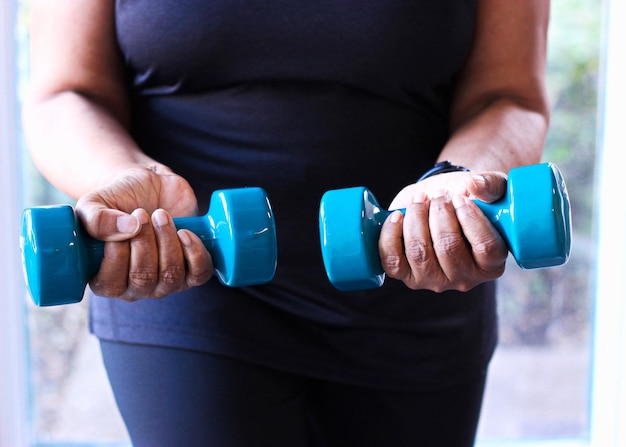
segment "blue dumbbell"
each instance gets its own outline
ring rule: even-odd
[[[571,242],[571,217],[569,197],[562,174],[554,164],[546,163],[511,169],[508,177],[507,192],[503,198],[493,203],[475,202],[502,236],[516,261],[524,269],[533,269],[557,266],[566,263],[569,257]],[[319,226],[322,255],[328,278],[337,289],[346,291],[376,288],[382,286],[385,277],[379,257],[378,241],[382,225],[392,211],[381,209],[374,195],[365,186],[327,191],[321,199],[319,214]]]
[[[201,238],[212,257],[216,276],[226,286],[237,287],[267,283],[274,277],[277,261],[276,229],[273,212],[266,193],[262,188],[253,187],[214,191],[211,197],[208,213],[202,216],[175,218],[174,223],[177,229],[189,229]],[[103,257],[104,243],[93,238],[83,229],[69,205],[28,208],[23,213],[21,241],[22,258],[26,283],[34,303],[38,306],[49,306],[81,302],[87,282],[98,272]]]

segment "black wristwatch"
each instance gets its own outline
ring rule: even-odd
[[[441,162],[436,163],[433,167],[421,176],[416,182],[419,182],[433,176],[445,173],[454,172],[466,172],[471,171],[465,167],[452,164],[451,162],[446,160]]]

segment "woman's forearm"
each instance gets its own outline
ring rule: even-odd
[[[103,185],[129,168],[146,168],[157,171],[162,168],[143,153],[129,135],[130,112],[125,81],[124,67],[116,40],[114,18],[115,0],[88,2],[78,10],[73,0],[32,0],[30,6],[31,77],[29,95],[25,102],[23,116],[26,139],[35,164],[45,177],[58,188],[72,197],[78,197]]]
[[[550,7],[550,0],[527,0],[520,2],[503,2],[499,0],[478,0],[474,44],[467,61],[457,80],[457,86],[452,105],[450,123],[452,136],[441,154],[440,160],[448,159],[457,164],[463,164],[474,170],[491,170],[506,171],[515,166],[540,162],[549,122],[549,104],[545,83],[547,36]]]
[[[525,107],[513,99],[501,98],[491,103],[481,111],[458,127],[454,132],[439,157],[439,161],[449,160],[456,164],[465,166],[477,171],[489,170],[507,171],[515,166],[538,163],[541,159],[549,122],[549,118],[546,110],[535,110]]]
[[[43,175],[57,188],[72,197],[76,198],[108,182],[122,170],[132,168],[144,168],[158,171],[165,168],[144,154],[137,146],[128,133],[125,127],[107,109],[96,102],[76,92],[67,91],[44,98],[33,99],[26,101],[23,116],[26,138],[34,163]]]

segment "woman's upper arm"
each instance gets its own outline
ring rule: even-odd
[[[460,74],[452,110],[451,127],[457,128],[490,103],[502,99],[514,101],[522,107],[538,112],[547,118],[549,109],[545,86],[546,52],[550,4],[550,0],[515,0],[511,1],[495,0],[477,0],[477,11],[474,44],[464,68]]]
[[[124,80],[123,64],[115,36],[114,11],[115,0],[86,0],[78,2],[74,0],[30,0],[31,74],[31,92],[29,101],[31,104],[47,100],[62,93],[71,92],[85,96],[111,112],[123,124],[128,121],[127,95]]]

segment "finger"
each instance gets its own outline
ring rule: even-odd
[[[126,293],[129,299],[138,299],[152,296],[155,288],[158,282],[158,274],[159,262],[155,232],[151,223],[150,217],[145,210],[140,209],[133,212],[133,215],[137,217],[142,223],[142,227],[138,235],[130,241],[130,263],[128,273],[128,289]]]
[[[395,211],[387,217],[382,226],[379,238],[378,245],[382,268],[389,277],[397,279],[402,279],[406,277],[410,277],[410,268],[408,263],[404,254],[403,235],[403,214],[399,211]]]
[[[473,201],[464,196],[455,196],[453,200],[458,221],[462,229],[470,248],[475,264],[483,271],[492,275],[500,276],[504,270],[506,260],[508,252],[505,242],[501,236]]]
[[[181,241],[184,256],[187,262],[187,271],[185,281],[187,287],[193,287],[201,285],[205,283],[212,277],[214,270],[211,256],[199,237],[189,230],[179,230],[178,233],[179,240]]]
[[[106,241],[116,241],[127,240],[137,235],[141,228],[141,223],[136,216],[131,215],[119,210],[109,208],[100,202],[86,198],[79,200],[76,206],[76,213],[88,233],[93,237],[99,240]]]
[[[507,185],[507,177],[504,173],[496,171],[486,171],[484,172],[472,175],[472,180],[468,189],[468,194],[473,197],[489,203],[498,200],[505,194]]]
[[[128,271],[130,263],[130,243],[126,241],[115,242],[106,242],[104,246],[104,256],[99,271],[89,282],[91,289],[96,295],[113,298],[122,296],[127,289]]]
[[[153,297],[162,297],[184,288],[186,272],[183,251],[175,226],[170,215],[162,209],[158,209],[152,215],[152,222],[155,233],[158,250],[158,266],[157,283],[153,293]]]
[[[432,200],[429,212],[429,224],[433,246],[439,264],[450,286],[460,290],[471,286],[465,281],[473,270],[474,262],[456,215],[455,209],[450,196],[446,195]]]
[[[440,282],[443,275],[437,259],[432,241],[431,231],[429,226],[430,216],[430,201],[419,201],[407,207],[403,230],[405,255],[409,264],[410,270],[416,287],[423,288],[431,288]]]

